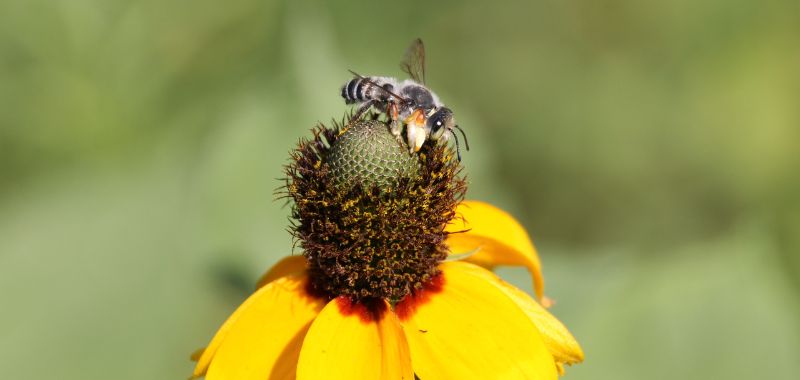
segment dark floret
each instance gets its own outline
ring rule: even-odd
[[[387,124],[376,119],[342,124],[335,123],[331,128],[319,124],[313,131],[313,138],[300,141],[287,166],[286,193],[293,201],[291,231],[309,263],[309,272],[314,290],[331,298],[344,295],[356,300],[383,298],[394,302],[419,289],[439,274],[437,266],[447,255],[445,224],[454,217],[456,204],[463,199],[466,188],[460,165],[449,146],[428,141],[418,153],[410,154],[406,145],[390,133]]]

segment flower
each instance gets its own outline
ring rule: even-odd
[[[385,146],[359,146],[363,141],[378,141],[371,126],[358,125],[348,132],[320,127],[312,141],[302,142],[288,168],[287,193],[295,200],[293,232],[304,249],[304,255],[285,257],[260,278],[256,290],[223,324],[206,348],[192,357],[198,362],[191,378],[224,379],[427,379],[556,378],[564,365],[583,361],[583,352],[568,330],[532,297],[500,279],[488,269],[498,265],[522,265],[530,271],[537,296],[542,297],[543,285],[540,261],[525,229],[509,214],[486,203],[462,200],[464,185],[458,174],[460,166],[442,145],[427,144],[420,154],[421,167],[405,166],[412,180],[394,180],[390,176],[374,176],[375,168],[354,178],[330,180],[338,160],[355,167],[371,167],[355,160],[379,156],[398,165],[383,155]]]

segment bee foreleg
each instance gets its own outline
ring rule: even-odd
[[[409,146],[411,153],[417,152],[420,150],[426,139],[426,135],[424,127],[413,122],[406,125],[407,132],[407,139]]]
[[[461,160],[460,147],[458,138],[457,137],[457,136],[453,130],[449,130],[449,133],[453,136],[456,146],[457,158],[460,163]],[[448,134],[445,134],[445,138],[447,135]]]
[[[419,151],[424,143],[428,136],[424,114],[421,109],[416,109],[403,121],[406,125],[407,141],[411,152],[413,153]]]

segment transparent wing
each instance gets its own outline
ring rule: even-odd
[[[425,52],[424,45],[421,39],[418,38],[413,41],[406,51],[401,65],[402,70],[408,74],[412,79],[421,84],[425,84]]]

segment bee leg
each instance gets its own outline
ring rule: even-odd
[[[417,126],[418,130],[414,144],[414,152],[419,151],[424,143],[430,136],[431,131],[427,124],[427,118],[423,110],[418,110],[411,115],[414,117],[414,122]]]
[[[414,153],[415,151],[414,147],[415,145],[416,137],[419,131],[416,125],[412,123],[413,124],[407,124],[406,127],[406,137],[409,148],[409,153]]]
[[[401,133],[402,129],[402,124],[399,119],[399,114],[398,107],[396,102],[390,102],[388,105],[387,113],[391,121],[390,124],[390,128],[391,132],[394,136],[399,137]]]
[[[399,120],[391,120],[390,125],[390,130],[392,134],[396,137],[400,136],[402,130],[402,126]]]
[[[398,117],[399,112],[398,110],[397,103],[393,101],[389,101],[387,105],[387,115],[390,121],[389,123],[390,131],[397,141],[399,146],[403,149],[403,141],[400,137],[402,130],[402,124]]]
[[[356,121],[360,120],[365,113],[375,104],[375,100],[371,100],[362,104],[356,111],[352,116],[350,119],[352,121]]]
[[[419,151],[427,136],[425,125],[425,118],[422,110],[416,109],[403,121],[406,126],[406,138],[411,153]]]
[[[452,134],[453,137],[455,142],[456,147],[457,157],[458,161],[461,162],[461,158],[459,141],[456,134],[451,130],[449,130],[449,133]],[[444,135],[447,136],[447,134]]]
[[[398,144],[401,149],[405,149],[404,141],[401,135],[403,123],[399,120],[393,118],[390,122],[390,132],[394,135],[396,140]]]

